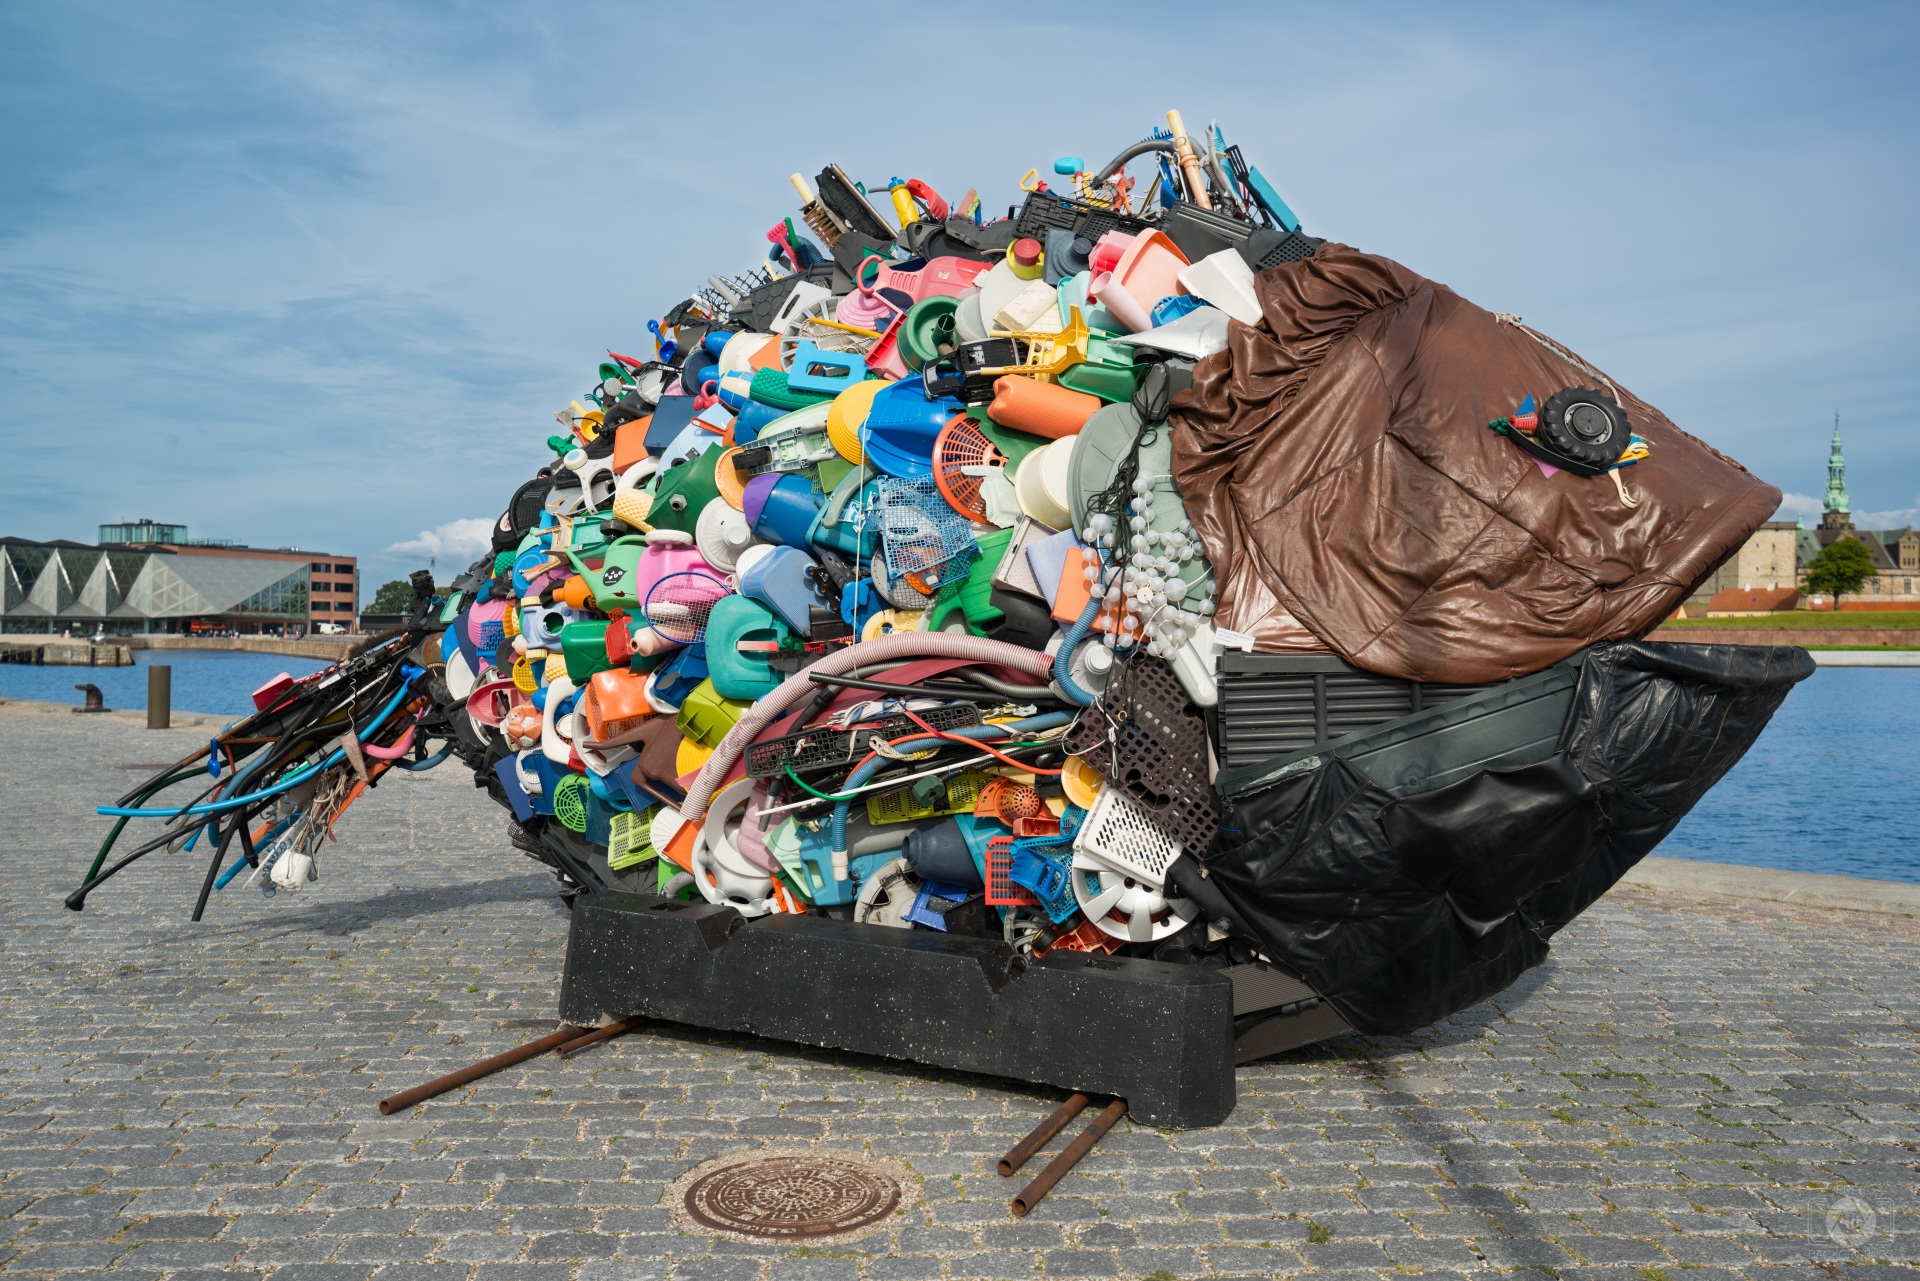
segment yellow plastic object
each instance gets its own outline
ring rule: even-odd
[[[521,634],[520,617],[520,609],[516,607],[509,607],[504,613],[502,618],[503,634],[504,638],[510,640]]]
[[[516,688],[525,693],[531,694],[539,688],[539,682],[533,671],[529,657],[523,654],[516,659],[512,667],[511,676]]]
[[[549,684],[567,675],[565,658],[562,653],[549,652],[544,661],[544,675],[543,684]]]
[[[863,627],[861,639],[866,642],[882,635],[923,630],[926,611],[889,609],[874,614]]]
[[[870,797],[866,803],[869,822],[875,824],[888,824],[963,813],[972,814],[981,790],[987,785],[990,775],[968,772],[947,778],[947,807],[921,807],[916,805],[906,789]]]
[[[751,702],[727,699],[721,695],[710,678],[701,681],[683,703],[676,717],[676,726],[685,738],[702,747],[710,749],[715,747],[751,707]]]
[[[651,508],[652,495],[635,488],[629,488],[616,491],[612,507],[613,515],[632,527],[645,531],[650,529],[646,519]]]
[[[714,476],[716,489],[720,497],[736,511],[743,511],[745,482],[741,479],[732,462],[742,450],[738,446],[727,449],[716,461]]]
[[[1026,358],[1019,364],[979,370],[980,376],[996,376],[1021,374],[1044,379],[1054,379],[1074,366],[1088,361],[1089,330],[1079,308],[1070,308],[1068,324],[1056,334],[1033,331],[995,331],[994,337],[1010,337],[1026,347]]]
[[[1082,809],[1091,808],[1105,782],[1104,778],[1091,765],[1078,755],[1072,755],[1065,760],[1061,777],[1062,787],[1068,800]]]
[[[829,406],[826,422],[827,437],[841,457],[850,463],[859,464],[864,460],[859,434],[871,410],[872,402],[879,392],[891,384],[882,379],[868,379],[840,393]]]
[[[676,752],[675,770],[678,776],[682,778],[703,768],[715,749],[683,738]]]
[[[919,220],[919,213],[907,185],[903,182],[890,187],[890,194],[897,219],[903,229]]]
[[[649,822],[654,809],[650,808],[636,812],[617,812],[611,817],[607,861],[610,870],[620,870],[656,859],[658,855],[650,841]]]

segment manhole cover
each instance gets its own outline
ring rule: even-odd
[[[865,1163],[812,1154],[766,1156],[739,1162],[700,1177],[687,1188],[683,1202],[690,1217],[709,1229],[764,1240],[811,1240],[854,1232],[888,1218],[901,1201],[900,1184]]]

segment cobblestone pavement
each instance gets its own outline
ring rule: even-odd
[[[181,755],[206,730],[168,732],[0,707],[0,948],[0,1207],[4,1275],[99,1272],[113,1279],[253,1271],[285,1281],[562,1278],[854,1278],[1466,1274],[1524,1271],[1623,1281],[1909,1277],[1920,1254],[1919,931],[1912,921],[1638,895],[1611,897],[1556,940],[1555,959],[1499,998],[1404,1040],[1346,1039],[1241,1070],[1239,1110],[1219,1129],[1179,1133],[1122,1125],[1026,1220],[1012,1220],[993,1162],[1058,1096],[1015,1084],[661,1025],[558,1063],[549,1056],[392,1119],[377,1115],[376,1099],[552,1029],[566,917],[536,867],[506,847],[497,810],[451,770],[381,786],[354,810],[315,887],[271,899],[229,888],[198,927],[186,924],[202,858],[158,858],[101,891],[83,915],[60,907],[106,826],[88,808],[141,776],[114,766]],[[850,1246],[799,1252],[677,1233],[660,1201],[665,1185],[700,1160],[758,1145],[867,1149],[905,1161],[921,1181],[888,1227]],[[1845,1197],[1872,1211],[1871,1233],[1848,1234],[1859,1213],[1828,1214]]]

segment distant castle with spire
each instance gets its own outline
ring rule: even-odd
[[[1831,599],[1806,600],[1800,596],[1807,566],[1825,547],[1842,538],[1854,538],[1868,549],[1876,573],[1842,601],[1845,610],[1920,610],[1920,538],[1911,525],[1898,530],[1858,530],[1853,522],[1846,482],[1839,417],[1836,410],[1828,460],[1828,474],[1821,520],[1817,528],[1804,528],[1800,521],[1768,521],[1751,535],[1744,546],[1688,600],[1689,611],[1720,615],[1760,614],[1808,607],[1833,609]]]
[[[1834,429],[1828,462],[1828,476],[1823,515],[1820,528],[1824,530],[1849,531],[1855,529],[1850,514],[1850,505],[1845,480],[1845,467],[1840,430],[1840,415],[1836,409],[1834,416]]]

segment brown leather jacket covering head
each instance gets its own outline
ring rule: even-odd
[[[1544,473],[1534,459],[1486,424],[1567,386],[1596,386],[1596,380],[1524,331],[1394,262],[1329,241],[1309,259],[1259,272],[1260,326],[1231,323],[1228,350],[1201,361],[1171,412],[1174,476],[1214,565],[1226,567],[1216,623],[1254,635],[1260,650],[1301,648],[1301,625],[1349,662],[1374,672],[1433,683],[1483,683],[1534,672],[1594,642],[1638,637],[1664,617],[1777,509],[1781,494],[1615,383],[1634,430],[1649,442],[1651,457],[1619,472],[1638,507],[1624,507],[1611,478]]]

